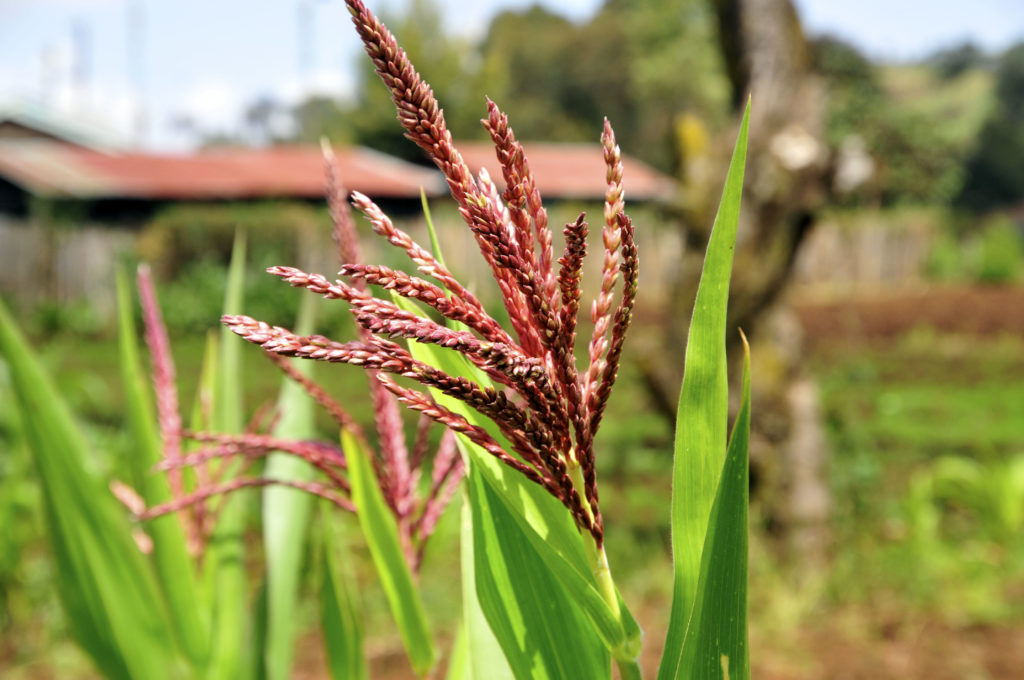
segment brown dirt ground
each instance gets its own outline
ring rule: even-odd
[[[944,286],[909,290],[877,291],[871,294],[852,298],[822,300],[795,294],[794,308],[808,339],[814,343],[840,341],[858,342],[891,339],[920,327],[930,327],[940,332],[985,336],[1011,334],[1024,337],[1024,287],[948,287]]]

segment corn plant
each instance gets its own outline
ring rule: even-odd
[[[641,631],[612,578],[598,488],[595,439],[616,379],[638,289],[639,256],[633,223],[625,212],[625,173],[611,124],[605,120],[602,136],[605,183],[600,290],[590,305],[591,332],[583,365],[576,361],[576,336],[589,225],[584,214],[564,227],[565,244],[559,259],[537,183],[506,115],[490,100],[484,125],[494,142],[505,188],[501,192],[484,170],[475,176],[455,148],[440,106],[388,29],[358,0],[347,0],[357,32],[395,104],[406,135],[437,164],[497,283],[512,329],[505,329],[446,265],[436,242],[424,249],[403,232],[365,195],[345,196],[328,153],[328,196],[341,266],[339,280],[281,265],[268,271],[291,285],[349,305],[359,330],[358,340],[343,342],[267,324],[240,314],[241,257],[235,258],[224,329],[260,347],[287,375],[272,434],[247,431],[242,420],[238,343],[222,335],[204,380],[211,409],[198,408],[189,430],[182,425],[166,339],[149,279],[140,277],[157,406],[143,383],[126,303],[122,305],[122,354],[130,429],[136,443],[136,498],[118,486],[153,547],[146,555],[136,547],[129,517],[81,462],[88,456],[69,416],[1,307],[0,341],[47,496],[51,541],[59,562],[64,601],[79,641],[109,677],[287,677],[291,662],[294,612],[303,542],[315,499],[355,514],[413,668],[419,677],[434,677],[438,661],[417,578],[424,542],[463,476],[462,584],[463,610],[459,639],[447,662],[449,678],[591,678],[640,676]],[[728,439],[725,315],[748,132],[745,114],[713,230],[689,334],[677,425],[671,506],[675,589],[658,678],[746,678],[747,448],[749,429],[749,361],[745,362],[741,407]],[[334,678],[365,677],[359,618],[329,530],[321,541],[323,627]],[[288,357],[359,366],[367,370],[379,444],[375,452],[345,409]],[[267,571],[263,597],[247,618],[248,582],[241,562],[247,498],[233,491],[267,486],[263,493]],[[407,255],[416,274],[361,262],[347,197],[378,235]],[[341,434],[336,442],[312,442],[310,411],[316,401],[331,413]],[[432,459],[431,480],[419,483],[430,421],[451,432]],[[398,404],[422,414],[412,448],[404,439]],[[246,657],[247,640],[257,640],[257,655]],[[261,472],[252,461],[270,458]]]

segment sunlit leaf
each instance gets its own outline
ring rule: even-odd
[[[56,563],[56,583],[72,634],[106,677],[119,679],[170,678],[181,672],[173,638],[167,635],[172,626],[153,574],[135,543],[125,513],[90,465],[88,447],[65,405],[4,307],[0,302],[0,355],[6,360],[24,435],[32,452],[42,489],[48,537]]]
[[[351,570],[346,568],[342,560],[338,560],[338,552],[342,547],[336,539],[330,522],[325,521],[321,549],[322,575],[320,598],[321,622],[330,673],[333,680],[365,680],[369,677],[363,645],[362,623],[354,597]],[[321,505],[321,515],[325,520],[330,517],[333,507],[323,501]]]
[[[745,163],[749,117],[749,104],[742,121],[707,250],[685,351],[685,369],[678,410],[674,454],[671,517],[674,578],[673,601],[665,648],[658,674],[659,680],[693,676],[681,664],[683,644],[697,592],[705,537],[726,454],[728,403],[727,363],[725,351],[725,329],[728,294],[739,215]]]
[[[351,434],[342,430],[342,447],[345,452],[352,491],[352,500],[356,508],[361,527],[384,591],[414,669],[421,676],[426,676],[433,668],[435,655],[423,606],[401,546],[397,524],[380,491],[368,453]]]
[[[744,368],[740,409],[735,422],[711,515],[703,552],[697,594],[687,631],[680,666],[689,678],[722,678],[726,680],[746,680],[750,677],[747,629],[748,516],[749,468],[748,450],[750,429],[750,363],[749,350],[744,340]]]

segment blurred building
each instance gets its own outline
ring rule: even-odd
[[[34,109],[0,109],[0,293],[31,303],[43,299],[67,303],[86,296],[106,311],[113,310],[112,271],[119,252],[132,251],[138,232],[162,207],[184,203],[217,203],[283,200],[324,203],[324,163],[321,150],[314,147],[223,148],[186,154],[162,154],[128,150],[107,132]],[[429,199],[447,197],[447,186],[435,167],[407,162],[368,148],[336,148],[338,174],[346,188],[368,194],[393,216],[419,216],[421,189]],[[545,202],[601,203],[606,188],[603,154],[601,145],[530,144],[525,149]],[[665,202],[674,195],[675,181],[637,160],[625,157],[630,202]],[[490,144],[471,143],[458,145],[474,173],[485,167],[501,188],[502,174]]]

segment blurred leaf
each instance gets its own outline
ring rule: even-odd
[[[251,674],[251,646],[246,643],[250,620],[246,613],[248,583],[244,561],[244,535],[248,497],[241,492],[220,499],[222,506],[204,558],[204,564],[207,592],[213,607],[212,651],[210,677],[214,680],[234,680]],[[223,433],[239,433],[243,430],[242,379],[240,350],[244,342],[224,327],[220,329],[219,359],[214,367],[211,421],[214,430]],[[224,314],[241,314],[244,286],[245,240],[244,232],[239,232],[235,240],[225,297]],[[235,462],[225,462],[230,466],[223,478],[230,479],[238,466]]]
[[[336,541],[329,522],[323,521],[324,526],[322,548],[322,578],[320,598],[322,629],[332,680],[365,680],[369,677],[363,646],[363,633],[361,621],[353,596],[350,571],[336,558],[340,547]],[[328,519],[334,507],[324,502],[321,506],[322,520]]]
[[[727,361],[725,350],[725,328],[729,286],[742,192],[750,109],[748,102],[726,178],[720,205],[708,246],[685,351],[685,369],[678,410],[675,443],[671,516],[675,576],[671,614],[664,652],[658,675],[659,680],[689,676],[690,670],[682,665],[683,644],[698,590],[702,556],[708,525],[726,454],[728,403]]]
[[[134,477],[135,488],[150,507],[171,500],[171,494],[166,474],[154,470],[162,458],[162,448],[150,391],[142,372],[133,318],[130,288],[123,270],[117,271],[117,289],[119,309],[119,345],[127,424],[133,444],[129,461]],[[177,516],[171,514],[148,521],[144,528],[153,541],[152,561],[177,635],[185,651],[196,667],[203,667],[209,653],[208,623],[201,615],[195,577],[195,564],[189,555],[184,532]]]
[[[422,603],[403,553],[395,520],[380,491],[368,453],[351,434],[342,430],[342,445],[348,464],[352,500],[356,508],[360,524],[383,588],[414,669],[418,675],[425,677],[433,670],[435,656]]]
[[[741,403],[734,426],[711,515],[703,552],[697,594],[687,630],[680,667],[686,670],[686,678],[723,678],[727,680],[746,680],[750,677],[747,626],[747,601],[749,460],[748,451],[750,428],[750,355],[744,338],[744,366]]]
[[[290,675],[294,652],[300,577],[314,496],[300,490],[281,487],[269,487],[263,491],[263,530],[266,565],[267,610],[264,653],[266,676],[269,680],[286,680]],[[315,437],[315,402],[297,382],[285,377],[278,403],[279,420],[274,430],[275,437],[290,440],[311,439]],[[269,456],[264,473],[270,479],[309,481],[316,477],[316,470],[307,462],[293,455],[279,453]],[[312,332],[316,297],[304,296],[295,332],[306,334]],[[295,360],[296,369],[310,375],[315,362]]]
[[[445,676],[446,680],[472,680],[473,676],[470,664],[470,654],[464,622],[460,621],[450,655],[447,671]],[[507,674],[501,677],[513,677]]]
[[[42,486],[48,533],[58,571],[57,585],[73,636],[93,659],[101,673],[110,678],[158,679],[174,677],[180,668],[172,641],[166,633],[171,627],[152,573],[132,537],[130,525],[101,478],[90,468],[87,447],[68,410],[12,321],[5,307],[0,302],[0,353],[6,359],[25,437],[31,449]]]

